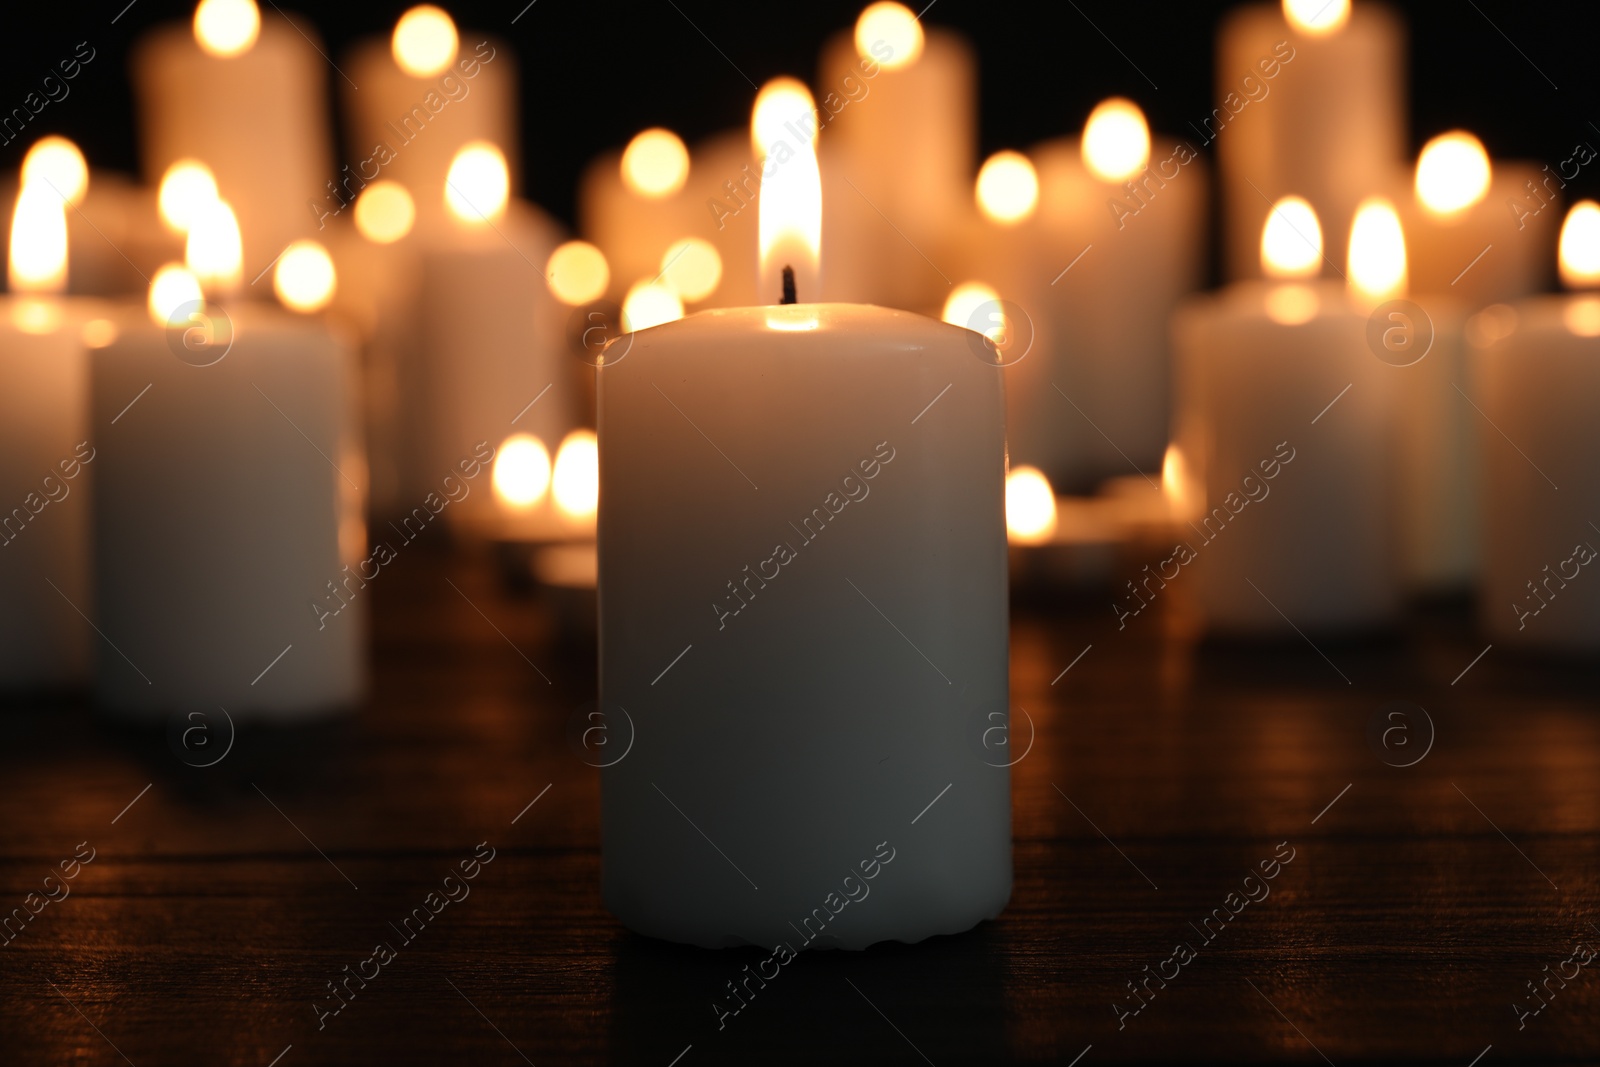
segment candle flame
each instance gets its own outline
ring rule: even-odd
[[[219,192],[212,171],[203,163],[189,158],[174,162],[168,167],[161,180],[158,195],[158,210],[164,225],[175,233],[187,234],[197,214],[206,205],[219,199]]]
[[[551,489],[557,509],[565,518],[583,520],[596,514],[600,487],[599,480],[597,437],[591,430],[581,429],[569,433],[558,448],[551,483]]]
[[[703,238],[687,237],[674,242],[663,254],[661,262],[661,279],[686,302],[696,302],[710,296],[720,283],[722,272],[721,258],[716,248]]]
[[[235,57],[249,51],[258,40],[260,29],[260,12],[253,0],[202,0],[195,10],[193,30],[196,41],[207,54],[219,58]]]
[[[1407,281],[1407,257],[1403,229],[1393,205],[1385,198],[1371,197],[1361,202],[1354,219],[1349,240],[1347,270],[1351,289],[1367,300],[1376,303],[1405,293]]]
[[[1286,20],[1296,30],[1311,36],[1328,36],[1341,30],[1348,23],[1351,13],[1350,0],[1283,0],[1283,9]]]
[[[492,473],[492,484],[495,495],[503,504],[520,509],[532,508],[544,497],[551,483],[551,461],[545,445],[536,437],[522,432],[506,438],[497,452]]]
[[[43,138],[31,147],[24,159],[21,170],[21,181],[24,186],[36,182],[42,183],[71,205],[81,204],[87,191],[89,180],[88,168],[83,154],[73,142],[63,137],[52,135]]]
[[[1085,164],[1091,172],[1104,181],[1122,182],[1132,177],[1147,165],[1150,152],[1150,133],[1144,114],[1136,104],[1124,98],[1113,97],[1098,104],[1087,120],[1082,140],[1082,151]]]
[[[1190,514],[1189,503],[1188,469],[1182,451],[1176,443],[1169,443],[1164,453],[1161,474],[1162,489],[1170,511],[1174,515],[1182,517]]]
[[[752,135],[762,174],[758,224],[761,297],[775,302],[782,289],[781,278],[784,267],[792,267],[796,276],[796,292],[803,298],[817,299],[822,221],[821,182],[816,150],[817,114],[809,89],[793,78],[781,77],[768,82],[757,96],[752,115]]]
[[[378,244],[391,244],[403,238],[412,230],[416,213],[414,200],[409,191],[398,182],[384,179],[372,183],[362,190],[355,204],[354,217],[357,230],[367,239]]]
[[[918,17],[908,8],[891,0],[880,0],[864,9],[857,20],[854,36],[856,50],[861,58],[876,61],[883,69],[896,70],[909,66],[919,58],[924,48],[924,33]]]
[[[975,192],[978,206],[986,217],[1002,225],[1012,225],[1027,219],[1036,209],[1039,192],[1037,173],[1031,161],[1021,153],[1007,150],[995,153],[984,162],[977,177]]]
[[[185,264],[207,291],[228,292],[238,286],[242,268],[242,244],[237,220],[231,206],[224,200],[218,199],[197,206],[191,218],[185,249]]]
[[[621,159],[621,174],[624,183],[632,193],[648,199],[664,199],[678,192],[687,180],[690,163],[689,154],[682,140],[672,131],[662,128],[651,128],[638,133],[626,146]]]
[[[498,147],[488,141],[474,141],[462,147],[453,158],[446,178],[445,197],[448,209],[455,217],[472,226],[488,225],[504,214],[509,196],[509,173],[504,155]]]
[[[1479,139],[1467,131],[1452,131],[1433,138],[1423,148],[1418,159],[1415,177],[1415,190],[1418,199],[1430,214],[1443,217],[1454,215],[1483,200],[1489,191],[1491,180],[1491,164],[1487,153]]]
[[[56,191],[41,183],[25,183],[19,192],[14,209],[9,246],[8,281],[11,292],[51,293],[63,291],[66,287],[68,238],[65,213],[66,205]]]
[[[191,271],[180,264],[170,263],[159,268],[151,281],[147,307],[152,320],[159,326],[170,327],[183,325],[187,320],[178,320],[178,313],[188,305],[203,301],[203,295],[199,281]]]
[[[291,310],[303,313],[311,313],[326,307],[333,297],[336,287],[336,273],[334,263],[325,248],[316,241],[307,239],[292,242],[281,255],[276,265],[274,275],[274,290],[280,301]]]
[[[405,73],[418,78],[432,77],[445,71],[455,60],[459,44],[456,26],[450,15],[440,8],[430,4],[421,4],[406,11],[396,23],[391,42],[392,54],[397,64]]]
[[[598,299],[605,294],[610,282],[610,272],[606,258],[599,248],[585,241],[573,240],[562,244],[554,250],[548,260],[545,273],[552,293],[557,299],[570,306],[581,306]]]
[[[1004,342],[1006,324],[999,295],[994,289],[980,282],[966,282],[955,287],[946,299],[941,316],[943,322],[973,330],[972,319],[979,310],[987,306],[995,313],[985,318],[992,320],[984,329],[976,330],[988,337],[998,345]]]
[[[1054,534],[1057,523],[1057,507],[1053,490],[1046,476],[1036,468],[1029,466],[1018,466],[1007,475],[1005,486],[1005,505],[1008,539],[1013,543],[1033,545],[1048,542]]]
[[[1261,246],[1262,270],[1269,277],[1287,279],[1314,277],[1319,271],[1323,245],[1321,229],[1314,210],[1306,200],[1296,195],[1281,199],[1273,206],[1264,225]]]
[[[1562,226],[1559,242],[1559,263],[1562,282],[1570,288],[1587,288],[1600,286],[1600,205],[1592,200],[1583,200],[1574,205],[1569,212]]]
[[[681,319],[684,313],[682,302],[677,293],[666,286],[649,280],[641,280],[632,286],[625,297],[622,312],[624,330],[634,332]]]

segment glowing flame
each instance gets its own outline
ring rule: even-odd
[[[448,209],[457,218],[470,225],[485,225],[497,219],[504,213],[509,196],[509,174],[505,157],[499,148],[487,141],[474,141],[461,148],[452,160],[446,179],[445,198]]]
[[[564,243],[556,248],[547,262],[546,274],[551,292],[559,300],[571,306],[585,305],[604,295],[610,283],[610,272],[605,256],[595,245],[579,240]]]
[[[226,201],[218,199],[197,206],[191,218],[185,252],[186,265],[207,291],[228,292],[239,284],[242,267],[242,249],[240,232],[234,212]]]
[[[924,34],[918,17],[908,8],[891,0],[881,0],[865,8],[857,20],[854,37],[856,49],[860,58],[875,60],[883,69],[894,70],[908,66],[919,58],[924,46]]]
[[[1314,210],[1305,199],[1295,196],[1290,196],[1279,200],[1272,208],[1264,225],[1261,246],[1262,270],[1269,277],[1288,279],[1313,277],[1319,272],[1323,246],[1321,229]]]
[[[1171,512],[1178,515],[1188,514],[1188,472],[1181,449],[1174,443],[1169,443],[1164,453],[1161,475],[1163,493]]]
[[[599,490],[597,436],[590,430],[575,430],[566,436],[557,450],[551,486],[557,510],[569,519],[583,519],[594,515],[597,509]]]
[[[458,36],[456,26],[450,15],[436,6],[423,4],[406,11],[397,22],[392,37],[392,53],[397,64],[405,73],[418,78],[432,77],[445,71],[455,60],[458,48]]]
[[[1358,208],[1352,225],[1348,250],[1348,277],[1351,288],[1367,300],[1378,301],[1404,293],[1407,281],[1407,259],[1404,235],[1398,215],[1390,202],[1373,196],[1363,201]]]
[[[1488,193],[1491,181],[1491,165],[1487,153],[1478,138],[1464,131],[1454,131],[1432,138],[1420,152],[1415,175],[1415,189],[1417,197],[1427,211],[1437,216],[1449,216],[1480,202]]]
[[[689,237],[674,242],[663,255],[661,263],[661,276],[663,281],[687,302],[699,301],[711,295],[720,283],[722,272],[721,258],[715,247],[701,238]]]
[[[627,331],[632,332],[681,319],[684,313],[682,302],[677,293],[662,284],[642,279],[631,287],[624,299],[622,313],[624,326]]]
[[[995,153],[981,166],[975,189],[978,206],[987,218],[1003,225],[1015,224],[1029,217],[1036,208],[1039,192],[1037,173],[1031,161],[1020,153],[1008,150]]]
[[[1600,205],[1592,200],[1583,200],[1574,205],[1569,212],[1562,226],[1559,242],[1559,264],[1562,281],[1570,288],[1589,288],[1600,284]]]
[[[763,168],[759,211],[760,295],[774,304],[782,292],[782,268],[793,267],[798,297],[817,299],[822,221],[821,182],[816,151],[817,115],[810,91],[796,79],[784,77],[768,82],[758,94],[753,110],[752,131],[756,152]]]
[[[158,210],[164,225],[173,232],[187,234],[197,214],[207,205],[219,199],[219,193],[212,171],[203,163],[190,159],[176,161],[168,167],[160,183],[158,197]]]
[[[1295,30],[1313,36],[1326,36],[1337,32],[1348,22],[1351,12],[1350,0],[1283,0],[1283,10],[1286,19]]]
[[[197,43],[207,54],[219,58],[227,58],[241,55],[251,49],[258,39],[260,28],[260,12],[253,0],[203,0],[195,10],[193,30]]]
[[[42,183],[72,205],[81,204],[87,191],[89,180],[88,168],[83,155],[73,142],[65,138],[53,135],[43,138],[31,147],[24,159],[21,170],[21,181],[24,186],[37,182]]]
[[[189,269],[175,263],[162,266],[153,277],[148,294],[148,310],[153,322],[162,327],[178,325],[188,320],[178,318],[179,314],[186,306],[204,301],[199,281]]]
[[[385,179],[372,183],[362,190],[355,204],[354,217],[357,230],[367,239],[379,244],[389,244],[404,238],[412,229],[415,219],[415,203],[409,191],[397,182]]]
[[[551,461],[545,445],[537,438],[531,435],[519,433],[506,438],[497,452],[493,467],[492,484],[495,495],[503,503],[512,507],[525,509],[537,504],[545,495],[551,483]]]
[[[336,273],[334,263],[325,248],[314,240],[299,240],[290,244],[280,257],[276,265],[274,275],[274,289],[281,302],[291,310],[308,313],[320,310],[332,300],[336,286]]]
[[[650,199],[662,199],[677,193],[686,182],[690,165],[689,154],[682,140],[672,131],[661,128],[650,128],[636,135],[625,148],[621,161],[621,174],[625,185],[635,194]]]
[[[11,292],[47,293],[64,291],[67,278],[67,238],[66,205],[53,189],[41,184],[31,183],[23,186],[17,198],[13,216],[9,247],[8,280]]]
[[[999,295],[994,289],[980,282],[966,282],[955,287],[946,299],[941,316],[943,322],[974,330],[972,320],[979,311],[987,309],[990,313],[984,316],[986,328],[975,331],[982,333],[998,344],[1003,341],[1005,328],[1004,315]]]
[[[1005,505],[1008,540],[1021,544],[1040,544],[1048,542],[1055,532],[1057,521],[1056,501],[1052,488],[1044,474],[1032,466],[1019,466],[1008,474],[1005,485]]]
[[[1150,152],[1150,134],[1144,114],[1136,104],[1124,98],[1110,98],[1096,106],[1086,122],[1082,143],[1084,162],[1090,171],[1104,181],[1122,182],[1134,176],[1146,166]]]

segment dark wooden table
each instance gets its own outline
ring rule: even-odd
[[[720,1032],[711,1004],[750,956],[679,948],[625,932],[599,904],[598,775],[566,743],[568,717],[593,696],[593,640],[562,638],[551,600],[505,593],[487,556],[414,550],[373,584],[373,689],[360,715],[324,726],[240,731],[228,756],[208,769],[185,765],[160,734],[110,726],[79,702],[11,701],[0,714],[0,908],[8,913],[75,851],[95,858],[0,951],[0,1064],[575,1064],[1080,1062],[1568,1063],[1600,1060],[1600,962],[1567,965],[1579,943],[1600,949],[1600,675],[1593,666],[1534,661],[1484,647],[1461,604],[1415,611],[1401,634],[1360,644],[1245,646],[1201,642],[1180,594],[1118,631],[1106,596],[1018,605],[1013,632],[1013,695],[1038,732],[1015,772],[1015,891],[1004,916],[965,935],[850,954],[806,952]],[[496,851],[463,898],[406,944],[391,929],[483,841]],[[1249,903],[1208,942],[1197,929],[1213,910],[1234,907],[1250,868],[1293,850],[1262,900]],[[385,940],[403,947],[337,1016],[329,989]],[[1435,735],[1414,711],[1376,744],[1368,727],[1395,700],[1425,708]],[[1173,974],[1177,942],[1195,950],[1163,989],[1143,968]]]

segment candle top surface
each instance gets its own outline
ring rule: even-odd
[[[875,340],[882,347],[900,350],[913,350],[964,342],[969,337],[982,338],[973,331],[909,311],[864,304],[836,303],[802,304],[706,309],[670,322],[640,330],[629,336],[638,338],[641,345],[660,341],[695,344],[742,337],[794,335],[827,338],[831,344],[847,339]]]

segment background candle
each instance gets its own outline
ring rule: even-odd
[[[1484,629],[1494,641],[1572,651],[1600,649],[1600,582],[1596,575],[1600,534],[1595,525],[1600,506],[1600,474],[1593,461],[1600,448],[1594,400],[1600,393],[1600,297],[1592,291],[1600,282],[1600,205],[1583,200],[1570,211],[1559,239],[1562,280],[1584,293],[1560,297],[1537,297],[1483,314],[1486,345],[1478,352],[1474,393],[1485,417],[1478,430],[1483,468],[1484,569],[1480,612]]]
[[[582,232],[601,249],[613,271],[612,278],[625,287],[626,279],[651,278],[659,273],[662,255],[673,242],[710,224],[711,215],[693,193],[687,191],[691,167],[689,152],[677,135],[662,128],[650,128],[636,135],[621,153],[606,153],[592,163],[580,183],[580,215]]]
[[[315,30],[273,12],[263,19],[252,0],[204,0],[197,9],[193,28],[177,23],[156,29],[136,44],[130,60],[140,124],[141,146],[147,182],[156,184],[170,164],[181,159],[203,160],[214,173],[221,195],[235,206],[251,274],[269,264],[290,240],[316,231],[318,218],[307,206],[327,194],[325,184],[338,178],[331,166],[326,108],[326,63],[315,44]]]
[[[1309,201],[1326,228],[1328,248],[1345,248],[1349,222],[1362,198],[1391,187],[1403,168],[1407,103],[1404,26],[1386,6],[1347,0],[1284,0],[1283,6],[1263,4],[1240,8],[1225,17],[1217,35],[1217,102],[1201,136],[1218,142],[1224,228],[1224,265],[1230,278],[1254,277],[1257,267],[1258,220],[1271,202],[1293,193]]]

